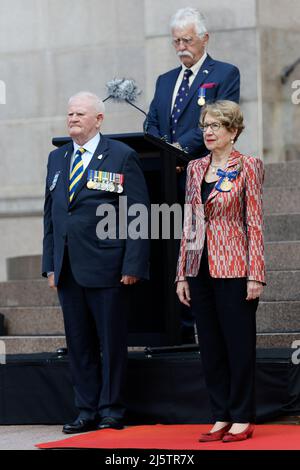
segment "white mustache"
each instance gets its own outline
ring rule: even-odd
[[[193,54],[189,51],[178,51],[177,54],[178,57],[187,56],[193,59],[194,58]]]

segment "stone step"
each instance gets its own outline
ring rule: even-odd
[[[55,335],[33,336],[27,335],[21,336],[0,336],[0,358],[2,362],[4,354],[26,354],[41,353],[45,352],[56,353],[57,348],[66,348],[66,341],[64,335]],[[128,346],[128,352],[145,352],[145,346]]]
[[[5,307],[0,311],[5,317],[5,331],[7,336],[28,335],[64,335],[64,326],[62,313],[60,307],[15,307],[11,308]],[[265,302],[261,301],[259,305],[257,313],[257,332],[287,331],[296,330],[300,327],[300,301],[272,302]]]
[[[297,161],[293,161],[278,163],[273,163],[265,164],[265,176],[264,187],[287,188],[300,187],[300,160],[295,160]]]
[[[300,270],[296,270],[294,271],[269,271],[267,274],[267,285],[265,288],[261,298],[262,301],[300,301]]]
[[[57,348],[66,347],[65,337],[57,335],[53,336],[48,336],[4,336],[0,337],[1,345],[1,349],[3,352],[3,343],[5,346],[5,354],[28,354],[32,353],[55,352]]]
[[[300,331],[293,332],[263,333],[257,334],[257,345],[256,343],[257,348],[292,348],[294,349],[299,348],[300,342]],[[297,341],[299,344],[292,344]]]
[[[41,267],[42,255],[30,255],[28,256],[23,256],[7,258],[6,263],[7,273],[7,277],[8,281],[13,280],[41,279]]]
[[[257,312],[257,332],[267,332],[280,331],[284,332],[289,331],[296,331],[300,329],[300,301],[288,302],[266,302],[260,301]]]
[[[283,214],[300,213],[300,188],[281,188],[271,187],[269,188],[265,188],[263,198],[264,202],[263,206],[265,215],[270,214]]]
[[[2,307],[53,307],[59,305],[58,299],[56,291],[49,289],[46,280],[29,280],[27,281],[10,281],[0,283],[0,312]],[[263,295],[263,300],[269,301],[282,300],[300,300],[300,270],[274,271],[267,272],[267,286]]]
[[[55,336],[4,336],[0,337],[1,355],[1,361],[3,353],[8,354],[27,354],[48,352],[55,353],[58,348],[66,347],[65,337],[57,335]],[[291,331],[293,332],[263,333],[257,333],[257,348],[291,348],[295,349],[299,347],[300,341],[300,331]],[[140,348],[129,348],[129,350],[144,350],[144,347]],[[292,344],[297,341],[299,343]]]
[[[266,251],[267,269],[299,269],[300,253],[300,213],[284,215],[280,214],[265,215],[265,231]],[[8,281],[23,280],[38,280],[42,282],[47,282],[40,279],[40,269],[41,255],[34,255],[31,256],[11,258],[7,259]],[[1,282],[0,285],[0,306],[2,305],[1,300]],[[271,245],[275,242],[282,242],[277,245]],[[17,266],[21,266],[18,272]]]
[[[289,270],[300,269],[300,241],[296,240],[297,241],[289,241],[267,242],[266,241],[265,248],[267,269],[272,270]],[[9,281],[22,280],[40,280],[40,269],[37,267],[40,265],[41,255],[32,255],[34,256],[29,256],[17,258],[8,258],[7,263],[8,267]],[[16,263],[16,264],[20,263],[20,274],[18,274],[18,270],[11,266]],[[28,273],[29,278],[26,278],[26,273]]]
[[[63,316],[60,307],[1,307],[0,311],[5,317],[4,324],[6,336],[7,335],[64,335],[64,331]]]
[[[268,270],[289,270],[300,269],[300,241],[296,240],[297,241],[288,241],[266,242],[265,246],[266,250],[266,264]],[[8,268],[8,273],[9,281],[30,280],[40,280],[40,265],[41,255],[35,255],[33,256],[26,256],[20,257],[20,275],[18,272],[12,265],[17,264],[19,258],[8,258],[7,262]],[[26,273],[28,273],[28,278],[26,277]],[[1,298],[0,300],[0,306],[1,304]]]
[[[267,242],[265,245],[265,253],[266,265],[267,271],[276,270],[300,270],[300,241],[294,241],[286,242],[282,241],[280,242]]]
[[[265,223],[265,228],[264,233],[265,237],[265,241],[295,241],[300,240],[300,213],[296,214],[276,215],[266,215],[264,219]]]
[[[56,291],[49,288],[46,280],[29,280],[25,281],[9,281],[0,283],[0,312],[2,307],[25,307],[36,306],[34,307],[43,306],[58,306],[59,304]]]
[[[60,307],[15,307],[11,308],[2,306],[1,311],[5,318],[5,327],[6,335],[64,335],[63,317]],[[287,301],[267,302],[261,301],[258,308],[257,315],[257,328],[258,332],[265,331],[263,332],[282,331],[290,331],[300,328],[300,301]]]
[[[300,269],[300,241],[281,241],[277,242],[266,242],[265,247],[266,262],[267,270],[295,270]],[[19,275],[17,270],[9,268],[8,273],[9,277],[8,281],[23,280],[40,280],[40,271],[32,269],[25,269],[26,265],[30,266],[39,265],[39,262],[35,261],[36,258],[42,259],[39,255],[31,257],[21,257],[24,261],[24,269],[22,267]],[[11,258],[7,260],[8,265],[12,259],[15,264],[17,258]],[[28,272],[28,278],[26,278],[26,272]],[[0,297],[1,295],[1,283],[0,285]],[[0,299],[0,306],[1,304],[1,297]]]

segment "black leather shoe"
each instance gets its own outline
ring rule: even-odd
[[[123,422],[119,419],[112,417],[103,417],[97,427],[98,430],[105,429],[117,429],[119,430],[124,428]]]
[[[81,418],[77,418],[73,423],[67,424],[63,426],[62,432],[67,434],[71,434],[87,432],[89,431],[96,430],[98,422],[94,420],[90,420]]]

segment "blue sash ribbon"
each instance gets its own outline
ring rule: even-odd
[[[225,172],[224,170],[220,169],[218,169],[217,172],[217,176],[221,177],[220,178],[215,187],[215,189],[216,189],[221,192],[228,192],[221,188],[221,185],[225,178],[229,179],[229,181],[231,181],[235,180],[239,173],[238,169],[230,172]]]

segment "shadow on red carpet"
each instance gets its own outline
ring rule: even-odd
[[[255,428],[253,438],[234,443],[224,443],[220,441],[209,443],[199,443],[198,439],[201,433],[206,432],[210,429],[211,425],[144,425],[128,427],[121,431],[109,429],[91,432],[70,437],[58,441],[46,443],[42,443],[35,445],[40,449],[56,449],[60,448],[87,449],[154,449],[177,450],[300,450],[300,426],[294,425],[257,425]]]

